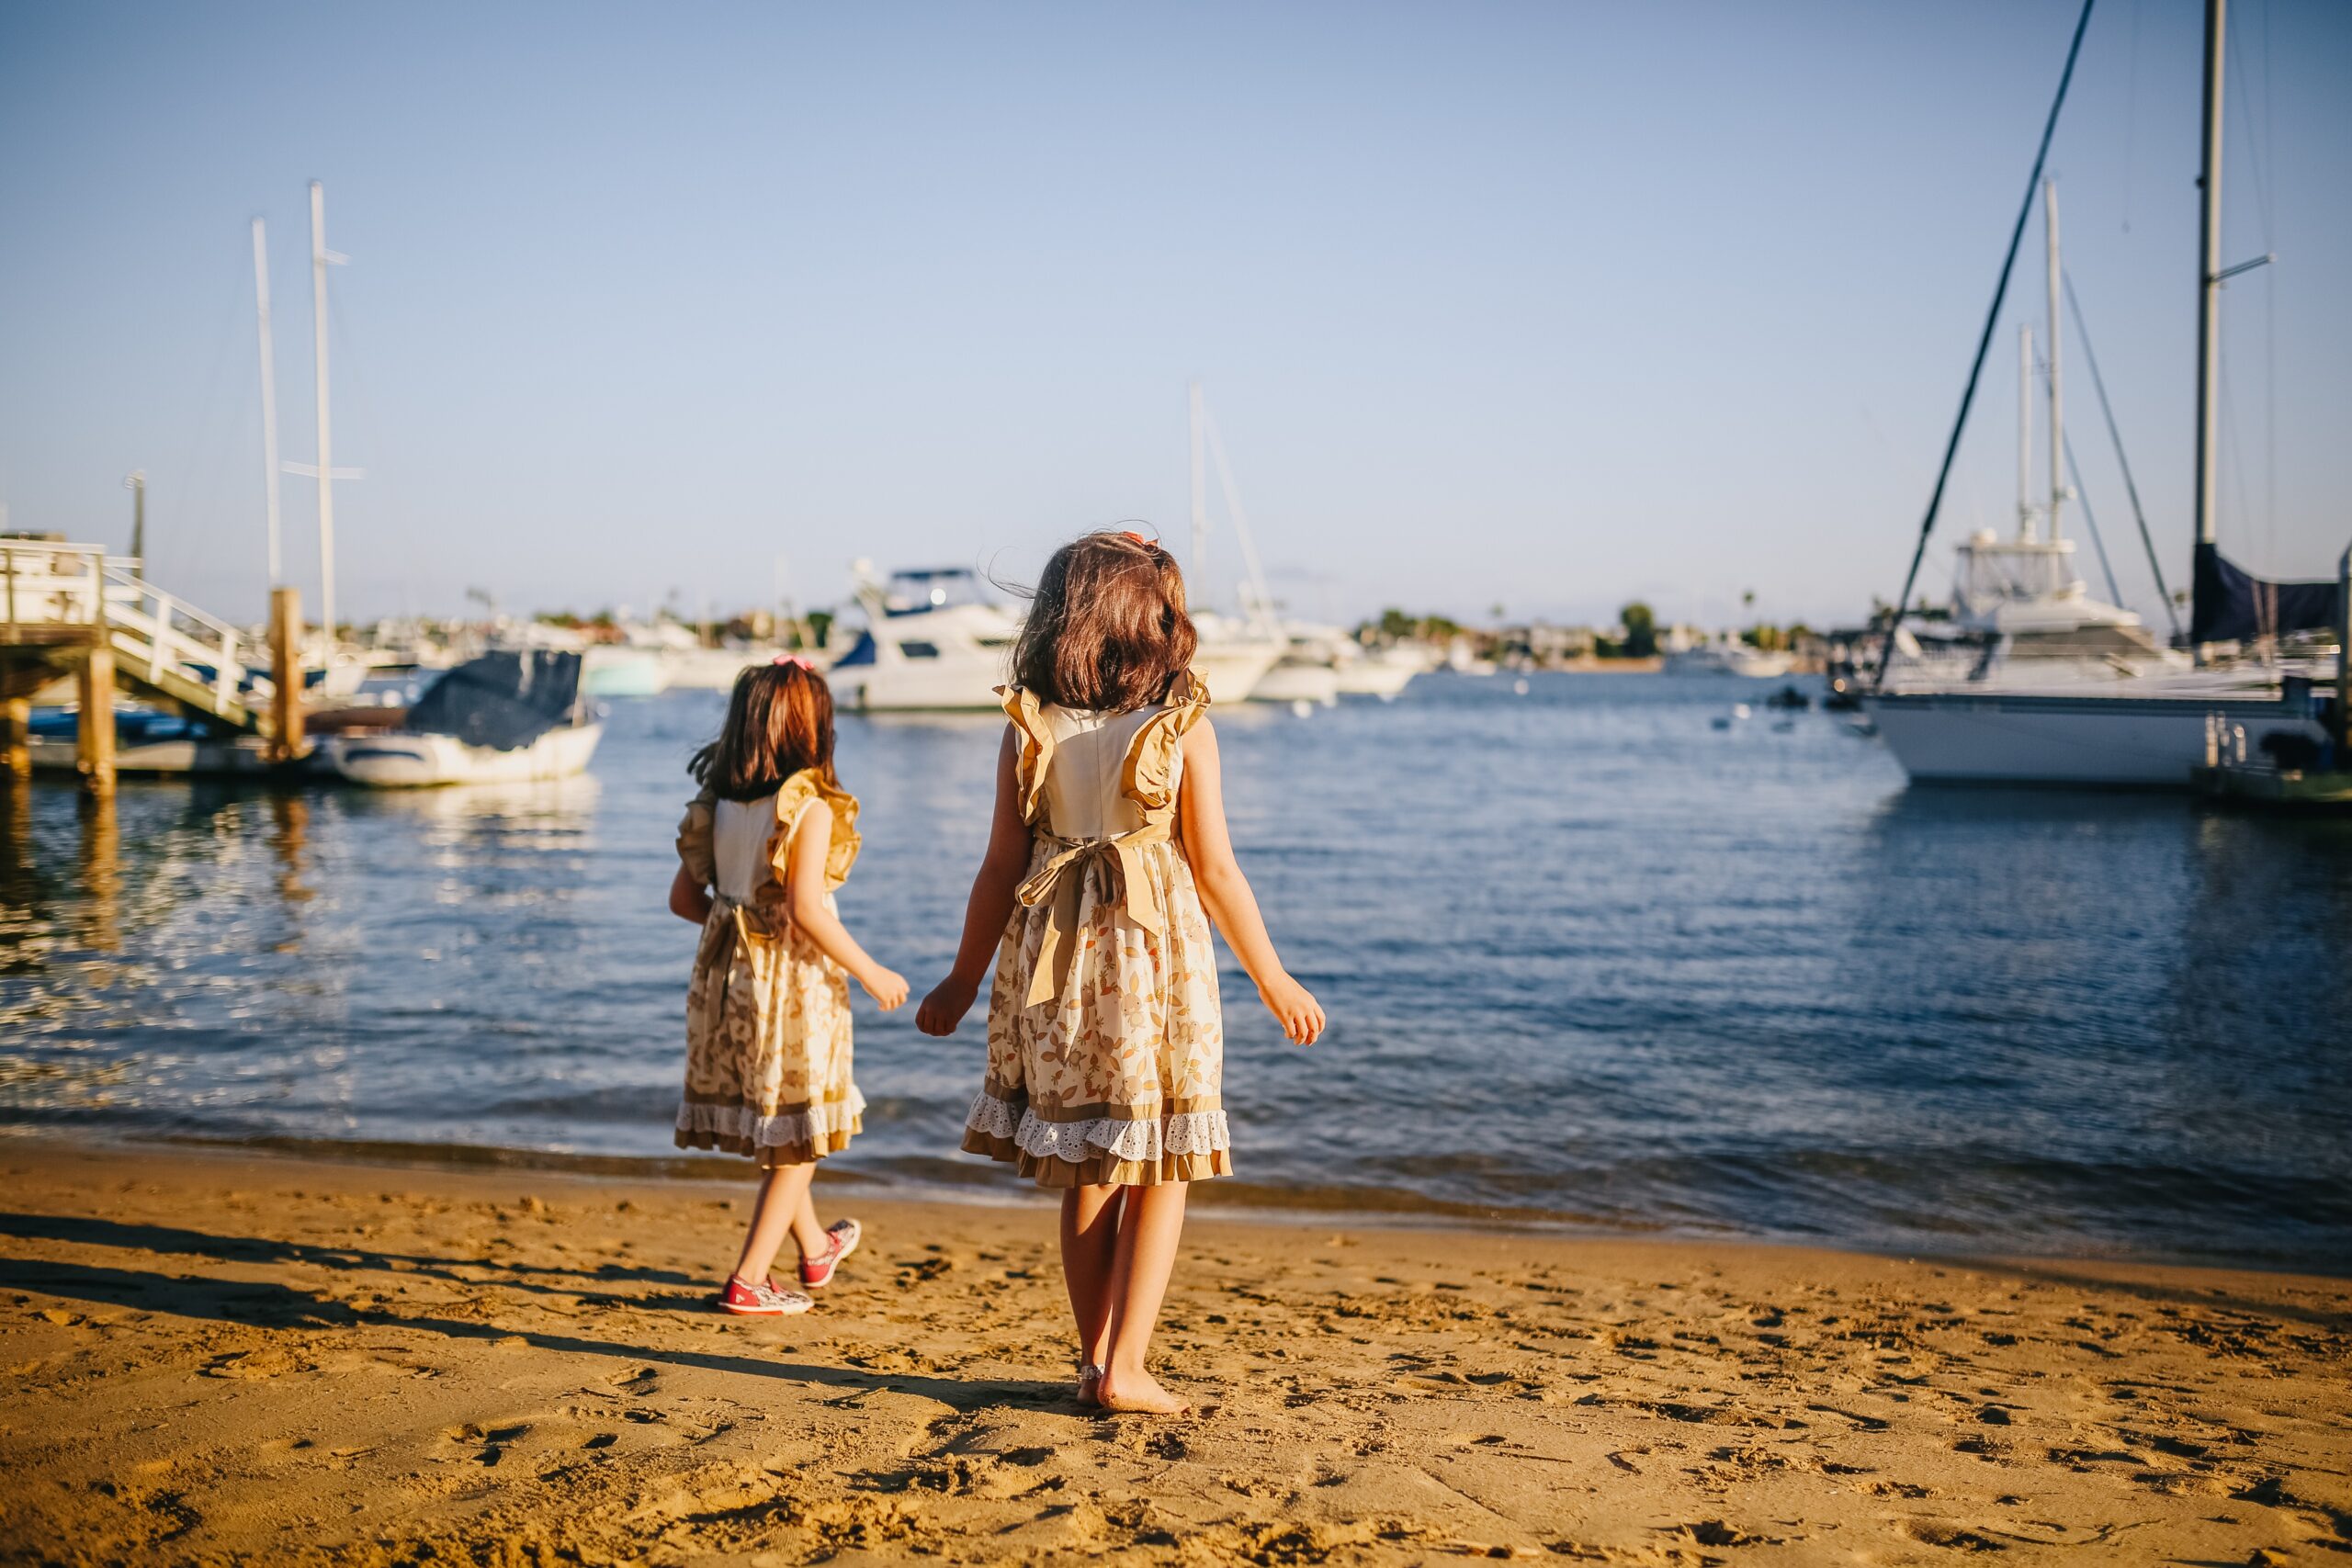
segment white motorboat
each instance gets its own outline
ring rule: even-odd
[[[1198,638],[1193,668],[1208,687],[1213,705],[1233,705],[1248,699],[1284,650],[1282,640],[1266,633],[1254,623],[1236,620],[1213,610],[1194,610],[1192,615]]]
[[[585,770],[604,730],[581,692],[582,656],[549,649],[488,653],[443,673],[415,704],[404,711],[386,710],[398,722],[390,728],[354,728],[322,738],[317,752],[324,765],[350,783],[382,788],[415,788],[455,784],[529,783],[575,776]]]
[[[1494,660],[1478,655],[1467,637],[1457,637],[1450,645],[1439,668],[1449,673],[1471,677],[1487,678],[1496,675],[1499,667]]]
[[[335,738],[323,746],[330,767],[348,782],[380,788],[417,788],[457,784],[534,783],[572,777],[584,772],[602,736],[603,724],[593,720],[553,729],[523,747],[506,750],[470,745],[449,736],[402,731],[362,732]]]
[[[667,688],[668,673],[659,651],[620,644],[590,646],[583,654],[583,688],[589,694],[599,698],[655,696]]]
[[[854,567],[857,597],[867,622],[854,644],[827,671],[839,705],[866,712],[988,710],[1000,705],[993,690],[1009,680],[1012,648],[1019,635],[1020,620],[985,596],[976,574],[967,568],[903,570],[877,582],[867,562]]]
[[[2064,503],[2076,496],[2066,479],[2060,355],[2060,266],[2054,185],[2041,186],[2047,249],[2049,476],[2046,502],[2037,505],[2031,462],[2033,354],[2030,327],[2020,331],[2019,534],[2009,543],[1981,533],[1962,547],[1951,622],[1960,634],[1934,645],[1896,626],[1889,636],[1881,684],[1859,697],[1864,712],[1914,781],[2188,788],[2217,726],[2254,749],[2281,731],[2324,739],[2308,682],[2276,662],[2195,663],[2185,654],[2161,648],[2129,611],[2088,598],[2060,528]],[[2203,160],[2194,603],[2187,640],[2200,648],[2269,639],[2333,624],[2334,584],[2259,582],[2222,558],[2214,542],[2220,334],[2221,118],[2219,109],[2226,19],[2220,0],[2208,0]]]
[[[1430,669],[1432,660],[1429,650],[1418,644],[1403,643],[1364,649],[1351,642],[1345,645],[1350,651],[1336,662],[1339,692],[1343,695],[1366,695],[1387,701],[1397,697],[1414,679]]]
[[[1726,635],[1696,647],[1667,654],[1660,663],[1661,672],[1672,675],[1718,675],[1751,678],[1774,678],[1786,674],[1793,664],[1792,655],[1757,649]]]
[[[708,648],[697,647],[666,649],[660,654],[664,690],[730,690],[744,668],[773,662],[776,650],[769,649]]]
[[[1300,622],[1283,626],[1287,643],[1281,656],[1251,692],[1252,700],[1295,705],[1304,703],[1327,706],[1334,705],[1347,686],[1347,671],[1363,660],[1363,651],[1340,627]],[[1402,688],[1402,680],[1390,689],[1390,694]],[[1378,691],[1378,685],[1359,688]],[[1415,671],[1405,671],[1406,681]]]
[[[1203,629],[1194,657],[1193,669],[1208,688],[1212,703],[1229,705],[1248,700],[1282,654],[1281,647],[1271,639],[1246,636],[1231,637],[1214,637]]]
[[[1328,706],[1337,704],[1340,691],[1340,675],[1331,660],[1315,650],[1295,646],[1284,652],[1251,689],[1250,700],[1268,703]]]

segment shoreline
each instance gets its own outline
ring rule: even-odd
[[[1792,1248],[1929,1262],[2094,1263],[2110,1267],[2255,1272],[2286,1277],[2352,1280],[2352,1259],[2337,1271],[2292,1256],[2155,1251],[2116,1242],[2045,1248],[1923,1245],[1917,1241],[1746,1231],[1666,1224],[1641,1225],[1563,1211],[1431,1199],[1393,1189],[1340,1187],[1301,1189],[1225,1178],[1195,1184],[1190,1201],[1193,1212],[1274,1225],[1313,1226],[1338,1224],[1374,1229],[1515,1235],[1587,1241],[1651,1241],[1678,1246]],[[67,1151],[97,1147],[224,1158],[253,1157],[405,1170],[501,1171],[553,1178],[687,1183],[729,1188],[752,1184],[761,1174],[752,1163],[693,1151],[664,1155],[597,1155],[492,1145],[160,1134],[107,1137],[85,1129],[24,1123],[0,1127],[0,1155],[12,1147],[50,1145]],[[1017,1211],[1049,1210],[1057,1200],[997,1166],[939,1158],[938,1169],[962,1173],[947,1180],[820,1161],[818,1188],[852,1199]]]
[[[1211,1209],[1191,1224],[1159,1337],[1159,1371],[1202,1407],[1184,1420],[1101,1417],[1070,1404],[1060,1284],[1046,1205],[918,1202],[838,1182],[820,1201],[867,1219],[871,1241],[812,1314],[752,1323],[707,1311],[749,1198],[698,1180],[22,1139],[0,1145],[11,1198],[0,1218],[0,1459],[17,1483],[0,1511],[0,1558],[40,1562],[1408,1562],[1465,1554],[1604,1562],[1929,1562],[1999,1549],[2007,1561],[2329,1561],[2352,1548],[2352,1485],[2339,1456],[2352,1402],[2352,1282],[2257,1271],[2058,1258],[1921,1260],[1783,1245],[1367,1224],[1336,1214],[1306,1225]]]

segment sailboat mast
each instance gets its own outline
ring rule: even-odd
[[[2036,536],[2032,479],[2032,345],[2033,334],[2030,323],[2019,324],[2018,370],[2019,374],[2018,473],[2018,542],[2031,544]]]
[[[321,613],[327,646],[332,649],[335,637],[333,485],[326,282],[329,254],[324,242],[322,184],[314,180],[310,184],[314,307],[314,367],[316,405],[319,547],[322,586]]]
[[[2206,12],[2201,192],[2195,517],[2199,546],[2215,543],[2215,502],[2217,487],[2221,243],[2223,104],[2226,0],[2207,0]]]
[[[1208,585],[1205,569],[1207,522],[1205,500],[1205,479],[1203,389],[1196,378],[1189,383],[1190,482],[1192,547],[1190,566],[1195,592],[1206,592]]]
[[[282,582],[281,559],[280,472],[276,413],[273,341],[265,220],[257,216],[251,221],[256,294],[267,536],[267,583],[273,590]]]
[[[2054,180],[2046,179],[2043,186],[2047,260],[2049,441],[2051,486],[2048,507],[2049,539],[2054,544],[2062,537],[2062,507],[2070,491],[2066,483],[2061,359],[2062,355],[2060,229]]]

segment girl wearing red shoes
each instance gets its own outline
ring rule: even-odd
[[[687,998],[688,1065],[674,1139],[679,1147],[725,1150],[755,1157],[764,1172],[746,1241],[717,1306],[733,1315],[780,1316],[806,1311],[861,1239],[854,1218],[820,1226],[809,1192],[816,1161],[842,1150],[860,1129],[864,1100],[853,1079],[848,980],[854,976],[885,1011],[905,1000],[907,981],[870,957],[842,924],[833,896],[858,856],[857,803],[835,779],[833,709],[828,684],[808,661],[788,655],[739,675],[721,735],[695,756],[690,770],[701,788],[678,829],[680,867],[670,892],[670,909],[703,927]],[[778,1288],[769,1272],[787,1234],[798,1247],[802,1291]]]

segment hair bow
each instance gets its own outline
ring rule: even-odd
[[[779,652],[772,659],[772,665],[778,667],[796,667],[812,673],[816,673],[816,665],[804,655],[795,652]]]

